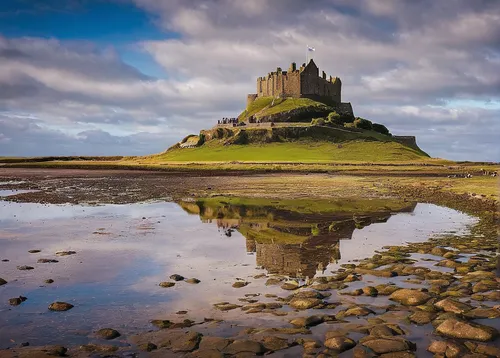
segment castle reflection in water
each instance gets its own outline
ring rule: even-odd
[[[256,254],[256,264],[272,274],[279,274],[299,278],[312,277],[319,272],[324,272],[329,263],[334,263],[341,258],[339,240],[351,240],[354,230],[368,225],[387,221],[392,214],[400,212],[412,212],[417,204],[400,200],[342,200],[331,201],[323,200],[311,202],[306,200],[293,200],[277,201],[257,199],[227,198],[222,197],[178,202],[187,213],[199,215],[203,222],[214,223],[229,237],[236,230],[246,238],[246,252]]]

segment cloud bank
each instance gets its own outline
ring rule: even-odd
[[[147,76],[137,68],[125,63],[113,46],[101,47],[89,41],[62,41],[57,39],[0,37],[0,155],[81,154],[146,154],[162,151],[185,135],[212,126],[221,116],[236,116],[244,107],[246,94],[255,91],[255,79],[279,66],[286,68],[290,62],[304,63],[306,44],[316,47],[315,62],[330,75],[339,76],[343,82],[343,100],[353,103],[355,114],[387,125],[395,135],[416,135],[420,146],[434,156],[460,160],[481,160],[500,161],[500,146],[496,135],[500,130],[500,2],[453,0],[445,2],[428,1],[312,0],[307,5],[297,0],[215,0],[203,2],[188,0],[135,0],[134,4],[151,15],[151,19],[166,35],[164,40],[144,40],[129,45],[144,55],[150,56],[166,71],[163,79]]]

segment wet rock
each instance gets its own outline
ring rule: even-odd
[[[24,265],[22,266],[17,266],[17,269],[20,270],[33,270],[34,268],[35,267]]]
[[[324,322],[324,317],[320,316],[314,315],[313,316],[305,317],[299,317],[292,320],[290,322],[293,326],[298,327],[310,327],[318,325]]]
[[[154,343],[149,342],[141,344],[138,346],[140,350],[150,352],[157,349],[158,347]]]
[[[113,329],[109,328],[102,328],[104,329],[100,329],[94,333],[99,338],[107,340],[111,340],[121,336],[121,334],[117,331]]]
[[[491,280],[482,280],[474,285],[472,288],[472,292],[474,293],[478,293],[485,292],[499,288],[499,284],[495,281]]]
[[[8,282],[2,278],[0,278],[0,286],[7,284]]]
[[[500,318],[500,308],[476,308],[464,314],[466,315],[465,316],[469,318],[476,319],[486,318],[491,319]]]
[[[281,285],[281,289],[288,290],[295,290],[299,288],[299,283],[296,281],[288,281]]]
[[[171,328],[169,327],[171,327],[173,323],[169,320],[152,320],[151,323],[155,326],[161,329]]]
[[[487,292],[489,293],[477,294],[475,294],[471,296],[472,299],[480,301],[486,301],[484,300],[491,301],[500,301],[500,290],[496,290],[498,291]]]
[[[41,258],[43,259],[39,259],[38,258],[37,263],[57,263],[60,261],[53,259],[47,259]]]
[[[370,314],[375,314],[375,312],[365,307],[359,306],[353,306],[355,307],[351,307],[344,311],[341,311],[335,316],[339,319],[350,316],[358,316],[356,317],[362,316],[366,316]]]
[[[32,253],[32,254],[36,253],[40,253],[42,251],[38,249],[31,249],[33,250],[29,250],[28,253]]]
[[[14,298],[9,299],[9,304],[13,306],[15,306],[19,305],[23,302],[27,300],[27,298],[23,296],[18,296],[20,297]]]
[[[224,353],[232,355],[236,355],[246,353],[248,353],[256,355],[260,355],[264,353],[265,349],[261,343],[249,340],[235,340],[228,346],[224,349]]]
[[[397,291],[390,295],[389,299],[397,302],[407,306],[416,306],[421,305],[427,302],[431,297],[427,293],[414,289],[401,289]]]
[[[113,345],[105,345],[89,344],[85,344],[87,345],[82,345],[78,347],[80,351],[89,352],[114,352],[118,350],[118,347]]]
[[[408,316],[409,321],[413,323],[414,323],[418,325],[424,325],[430,323],[436,316],[437,315],[433,312],[421,311],[417,311]]]
[[[5,259],[0,260],[3,262],[8,262],[11,260]]]
[[[315,298],[322,299],[330,296],[326,293],[321,293],[316,291],[310,290],[303,290],[305,291],[301,291],[294,293],[292,297],[295,298]]]
[[[229,339],[219,337],[203,336],[199,345],[199,350],[204,351],[216,351],[221,352],[234,341]]]
[[[44,281],[46,284],[51,284],[55,281],[52,279],[48,279]]]
[[[289,305],[293,308],[301,310],[312,308],[317,306],[321,304],[322,302],[320,299],[316,298],[293,298],[289,303]]]
[[[62,256],[67,256],[76,254],[76,251],[59,251],[55,253],[57,254],[55,255]]]
[[[394,285],[388,284],[381,284],[381,285],[374,286],[377,290],[379,296],[388,296],[397,291],[401,289],[400,287]]]
[[[378,291],[375,287],[371,286],[367,286],[362,289],[364,295],[368,296],[375,297],[378,295]]]
[[[232,285],[233,288],[241,288],[246,286],[250,283],[249,282],[243,281],[236,281],[238,282],[234,282]]]
[[[359,345],[355,347],[352,352],[353,354],[352,358],[371,358],[378,357],[372,350],[367,347],[360,345]]]
[[[449,250],[446,249],[441,247],[434,247],[431,251],[430,253],[433,255],[438,256],[442,256],[448,252]]]
[[[462,357],[467,351],[466,347],[460,344],[454,342],[448,341],[434,341],[428,346],[427,350],[433,354],[448,358]]]
[[[264,273],[260,274],[258,274],[252,277],[255,279],[265,278],[268,276]]]
[[[454,268],[460,266],[460,263],[452,260],[445,259],[437,263],[436,266],[451,268]]]
[[[348,350],[351,349],[356,346],[356,342],[353,340],[347,337],[343,336],[338,336],[340,337],[333,337],[326,340],[324,344],[327,348],[334,350],[340,353]]]
[[[447,287],[451,285],[451,283],[449,280],[441,279],[437,279],[433,280],[428,280],[428,283],[431,285],[441,287]]]
[[[398,276],[397,272],[388,270],[379,270],[365,269],[357,267],[355,270],[356,273],[364,275],[372,275],[378,277],[386,277],[388,278]]]
[[[470,272],[468,273],[463,277],[460,279],[464,282],[475,282],[480,281],[486,279],[494,280],[495,278],[495,274],[494,272],[478,270],[479,271]]]
[[[62,346],[56,345],[52,346],[30,347],[23,348],[17,351],[16,354],[11,355],[9,354],[5,355],[8,357],[37,358],[40,357],[54,356],[65,357],[68,349]],[[2,352],[0,352],[0,356],[3,357]]]
[[[392,324],[379,324],[369,329],[369,332],[370,336],[377,337],[384,337],[391,336],[402,335],[405,333],[398,325]]]
[[[73,308],[74,306],[71,304],[64,302],[54,302],[49,305],[48,309],[52,311],[67,311]]]
[[[405,339],[401,337],[382,337],[384,338],[367,336],[361,339],[360,342],[363,345],[369,348],[373,351],[378,354],[384,354],[389,353],[409,351],[413,351],[416,349],[416,345],[410,341]]]
[[[498,332],[495,328],[479,324],[461,321],[456,319],[448,319],[443,322],[436,328],[436,332],[444,336],[452,338],[467,339],[476,341],[480,341],[484,342],[493,340],[498,336]]]
[[[170,276],[170,280],[171,279],[175,281],[180,281],[184,280],[184,277],[178,274],[174,274]]]
[[[439,309],[446,312],[452,312],[458,314],[462,314],[471,310],[473,307],[464,303],[448,298],[442,300],[435,303],[434,306]]]
[[[195,278],[191,278],[189,279],[188,279],[184,282],[192,284],[197,284],[201,282],[199,279]]]
[[[266,281],[265,285],[267,286],[271,285],[275,285],[279,284],[284,280],[281,278],[271,277],[273,278],[270,278]]]
[[[170,343],[169,347],[172,351],[176,353],[181,352],[191,352],[196,349],[197,349],[201,340],[202,336],[200,333],[193,331],[187,331],[177,339],[173,340],[168,343]]]
[[[363,289],[355,289],[351,291],[344,291],[339,293],[340,295],[344,295],[355,296],[353,297],[359,296],[363,294]]]
[[[223,311],[227,311],[242,307],[240,305],[232,304],[228,302],[222,302],[212,305],[217,309]]]
[[[288,348],[290,345],[288,341],[288,339],[274,336],[268,336],[263,339],[261,343],[267,351],[276,351]]]
[[[478,344],[471,342],[466,342],[465,345],[472,351],[478,354],[483,354],[488,356],[489,357],[500,357],[500,347],[496,347],[490,346],[483,344]]]
[[[166,281],[164,282],[160,282],[159,286],[161,287],[168,288],[175,286],[175,283],[174,282],[170,282]]]

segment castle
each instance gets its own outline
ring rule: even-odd
[[[305,63],[297,70],[296,63],[292,63],[287,72],[278,67],[276,72],[270,72],[267,76],[257,78],[257,93],[247,95],[247,106],[253,102],[257,97],[280,97],[309,98],[326,103],[335,104],[341,104],[341,88],[342,84],[340,78],[330,76],[328,79],[326,73],[322,70],[322,77],[319,76],[319,69],[312,59],[311,59],[307,65]]]

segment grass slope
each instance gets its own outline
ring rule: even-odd
[[[238,118],[241,122],[253,115],[259,117],[266,116],[283,112],[287,112],[296,109],[305,108],[326,109],[330,108],[323,103],[306,98],[282,98],[276,99],[272,97],[262,97],[257,99],[252,103],[242,112]]]
[[[154,161],[167,161],[192,162],[215,161],[290,162],[309,162],[358,161],[365,162],[421,160],[427,158],[420,152],[396,142],[356,141],[343,142],[341,145],[327,142],[299,141],[294,142],[238,145],[223,146],[216,141],[207,142],[202,147],[185,149],[175,149],[155,156]]]

